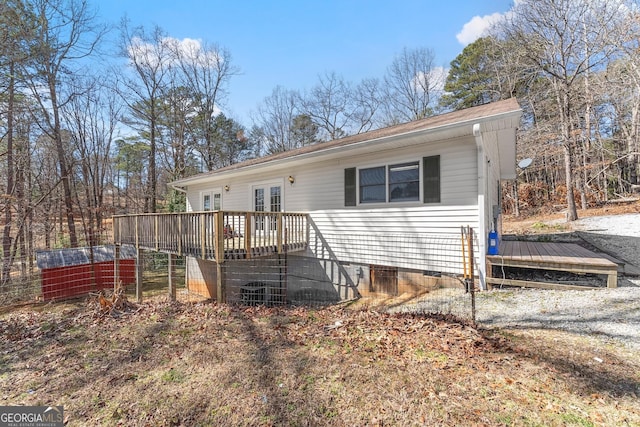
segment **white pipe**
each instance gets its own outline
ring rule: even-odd
[[[485,279],[486,271],[486,245],[487,233],[486,216],[487,212],[485,200],[487,195],[487,164],[485,160],[484,146],[480,123],[473,124],[473,133],[477,148],[478,188],[477,186],[478,197],[477,201],[478,205],[478,223],[477,238],[478,252],[477,256],[478,260],[477,268],[480,285],[481,290],[486,290],[486,283]]]

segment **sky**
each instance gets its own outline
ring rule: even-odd
[[[230,81],[228,98],[222,108],[226,114],[249,128],[251,113],[278,86],[303,92],[317,84],[319,75],[332,71],[355,84],[366,78],[382,78],[388,66],[403,49],[428,48],[433,50],[438,65],[447,68],[464,47],[479,37],[486,26],[511,8],[513,0],[296,0],[93,0],[100,19],[115,25],[126,15],[132,27],[142,26],[150,30],[157,24],[170,36],[177,39],[197,39],[226,48],[231,54],[232,62],[241,72]]]

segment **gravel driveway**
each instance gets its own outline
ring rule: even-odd
[[[478,323],[487,327],[560,329],[579,334],[596,335],[603,339],[620,342],[629,347],[640,351],[640,277],[626,275],[619,279],[619,288],[576,291],[568,290],[512,289],[481,292],[476,295],[476,318]],[[621,215],[585,218],[572,224],[574,229],[580,237],[601,250],[627,262],[629,267],[624,271],[635,272],[640,271],[640,214]]]

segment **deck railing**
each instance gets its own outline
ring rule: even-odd
[[[189,256],[222,262],[226,259],[248,258],[276,253],[283,253],[306,248],[309,238],[309,222],[307,213],[271,212],[207,211],[197,212],[120,215],[113,217],[114,243],[118,245],[127,244],[135,245],[136,248],[172,254]]]

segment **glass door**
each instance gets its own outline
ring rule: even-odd
[[[254,190],[254,211],[258,213],[266,211],[265,210],[265,202],[264,198],[265,188],[263,187],[255,187]],[[255,230],[264,231],[264,216],[260,214],[257,214],[255,218],[255,224],[254,226]]]
[[[253,210],[256,212],[281,212],[283,207],[282,200],[282,186],[279,184],[266,184],[266,185],[253,186]],[[266,214],[262,215],[258,214],[256,216],[255,224],[256,230],[265,231],[276,229],[277,221],[276,217]]]

